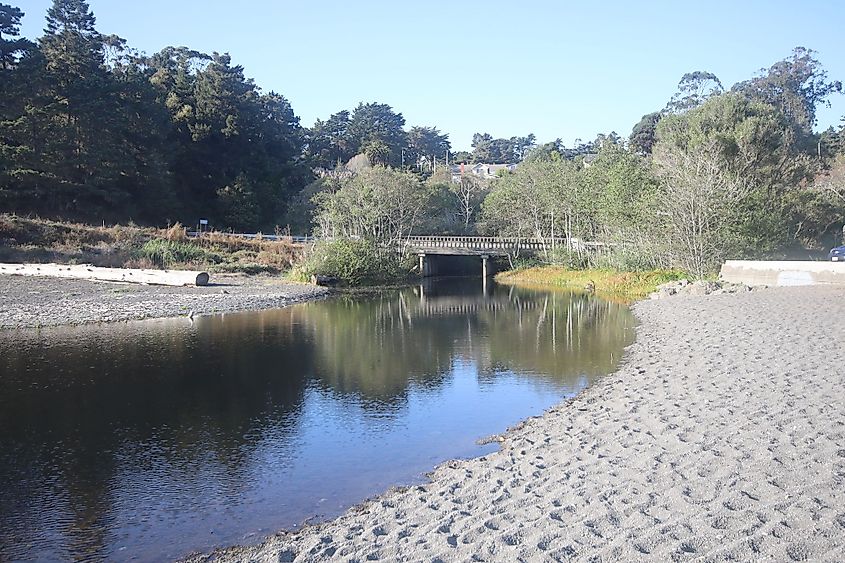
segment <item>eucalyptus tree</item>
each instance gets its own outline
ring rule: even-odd
[[[485,133],[483,134],[477,133],[473,135],[472,144],[473,149],[471,159],[473,163],[501,164],[512,163],[516,162],[516,155],[514,142],[510,139],[498,138],[493,138],[491,134]]]
[[[472,150],[470,159],[474,163],[487,163],[494,162],[491,150],[491,145],[493,141],[493,137],[488,133],[475,133],[472,138],[471,146],[473,150]]]
[[[816,113],[819,106],[828,105],[830,96],[843,91],[842,81],[829,80],[827,73],[815,56],[815,51],[801,47],[796,47],[790,56],[761,71],[755,78],[735,84],[732,91],[771,105],[777,108],[804,133],[809,134],[816,123]]]
[[[536,146],[536,137],[533,133],[529,133],[527,136],[523,137],[516,136],[511,138],[514,162],[520,162],[524,160]]]
[[[700,106],[711,97],[724,93],[725,89],[716,75],[707,71],[694,71],[683,75],[679,82],[677,91],[668,103],[664,111],[668,113],[679,113],[693,109]]]

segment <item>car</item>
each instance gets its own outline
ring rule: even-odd
[[[845,262],[845,245],[839,246],[831,249],[828,256],[830,261],[839,262]]]

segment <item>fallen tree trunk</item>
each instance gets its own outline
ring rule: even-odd
[[[191,285],[204,286],[209,283],[209,274],[204,272],[181,270],[130,269],[97,267],[89,265],[36,264],[15,264],[0,264],[0,274],[15,275],[69,278],[116,282],[174,286],[187,286]]]

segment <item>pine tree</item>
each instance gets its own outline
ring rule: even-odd
[[[19,8],[6,4],[0,3],[0,69],[5,70],[11,70],[16,66],[20,57],[27,51],[31,49],[33,45],[29,40],[20,37],[20,24],[24,14]]]

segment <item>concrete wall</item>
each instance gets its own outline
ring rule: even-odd
[[[720,279],[729,282],[751,285],[784,286],[794,286],[824,284],[845,286],[845,262],[809,261],[759,261],[727,260],[721,269]]]

